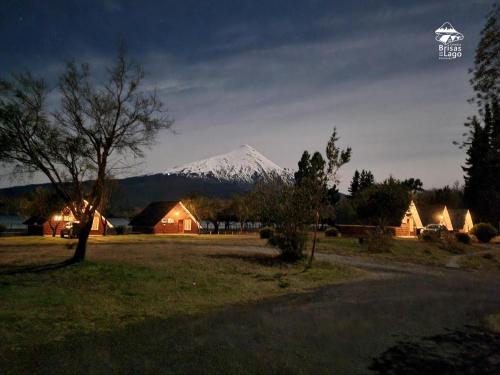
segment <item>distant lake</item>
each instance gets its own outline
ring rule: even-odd
[[[113,218],[107,218],[107,219],[114,227],[121,226],[128,226],[130,219],[124,218],[115,218],[111,217]]]
[[[23,229],[27,227],[23,223],[26,219],[23,217],[16,215],[0,215],[0,224],[4,226],[9,229]]]
[[[2,225],[9,229],[25,229],[28,227],[22,223],[27,219],[17,215],[0,215],[0,225]],[[127,226],[130,220],[126,218],[108,218],[108,221],[114,226]]]

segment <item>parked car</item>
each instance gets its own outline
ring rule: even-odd
[[[80,228],[79,223],[68,222],[65,225],[61,230],[60,234],[61,238],[66,238],[64,237],[71,238],[77,238],[79,233]]]
[[[440,233],[447,232],[447,227],[441,224],[430,224],[423,228],[423,229],[421,233]]]

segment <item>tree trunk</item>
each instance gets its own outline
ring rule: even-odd
[[[313,242],[310,257],[308,263],[307,268],[310,268],[312,266],[312,262],[314,257],[315,251],[316,246],[317,234],[319,223],[320,218],[319,211],[317,211],[316,214],[316,219],[313,237]]]
[[[54,226],[51,225],[49,220],[49,226],[52,232],[52,237],[55,237],[56,235],[57,229],[59,225],[59,222]]]
[[[73,258],[71,259],[75,262],[81,262],[85,259],[87,241],[92,227],[92,220],[89,220],[85,225],[81,227],[78,236],[78,241]]]

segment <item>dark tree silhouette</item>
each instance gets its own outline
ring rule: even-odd
[[[476,50],[474,67],[471,71],[472,75],[470,82],[476,94],[476,101],[481,108],[486,104],[491,103],[491,101],[497,101],[500,97],[500,4],[495,4],[489,14],[485,25],[481,33],[481,38]]]
[[[419,178],[415,178],[411,177],[413,178],[409,178],[402,181],[402,184],[408,187],[408,189],[413,193],[411,194],[415,194],[424,190],[423,187],[423,183]]]
[[[465,140],[459,146],[466,149],[467,156],[465,166],[463,166],[465,184],[464,191],[464,200],[472,210],[476,221],[483,220],[498,226],[500,207],[500,112],[499,108],[500,86],[500,5],[495,4],[487,19],[486,23],[481,33],[481,38],[476,50],[474,65],[470,82],[475,92],[475,98],[470,100],[478,105],[479,117],[473,116],[465,125],[468,129]]]
[[[375,182],[374,176],[371,171],[362,169],[359,180],[359,190],[362,190],[373,185]]]
[[[329,201],[328,196],[329,188],[329,184],[337,185],[339,183],[338,172],[341,167],[350,161],[352,151],[350,147],[343,149],[339,148],[337,144],[339,140],[335,127],[326,146],[326,162],[321,153],[315,152],[311,158],[306,150],[298,164],[299,169],[295,176],[295,181],[297,189],[301,189],[304,193],[299,195],[305,199],[305,203],[310,209],[315,222],[311,254],[308,263],[308,267],[310,267],[314,258],[317,236],[317,232],[321,217],[321,210]]]
[[[360,179],[360,174],[358,170],[355,170],[354,174],[351,181],[350,186],[348,189],[348,190],[351,195],[351,196],[355,194],[359,191]]]
[[[363,223],[380,226],[382,229],[388,225],[399,225],[404,214],[407,209],[410,202],[409,190],[404,184],[394,178],[390,177],[382,183],[372,185],[357,194],[355,200],[355,206],[358,217]]]

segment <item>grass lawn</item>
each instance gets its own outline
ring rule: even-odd
[[[208,236],[117,236],[91,239],[88,251],[88,260],[83,264],[37,273],[19,273],[11,276],[5,273],[26,265],[54,263],[67,259],[73,252],[65,246],[73,241],[56,238],[24,237],[0,239],[0,356],[6,356],[10,351],[61,339],[67,335],[111,330],[152,318],[160,318],[203,313],[227,305],[246,303],[289,293],[299,293],[328,284],[337,283],[368,276],[368,272],[344,266],[315,262],[312,270],[302,272],[303,264],[288,265],[281,263],[271,256],[251,254],[252,247],[265,244],[255,236]],[[236,252],[245,248],[245,252]]]
[[[103,243],[112,244],[160,243],[167,241],[170,243],[174,242],[206,244],[207,243],[216,243],[219,245],[236,245],[240,246],[251,245],[262,245],[266,243],[255,234],[233,235],[160,235],[136,234],[130,234],[126,235],[89,236],[89,244],[99,244]],[[13,236],[11,237],[0,237],[0,248],[9,247],[40,246],[58,246],[76,243],[76,239],[70,240],[66,238],[43,236]]]
[[[357,238],[347,237],[327,237],[321,236],[318,246],[318,251],[326,253],[333,253],[341,255],[353,256],[370,257],[377,259],[410,263],[444,266],[452,255],[457,255],[446,250],[442,249],[438,243],[421,241],[416,239],[408,238],[395,238],[391,240],[391,244],[388,250],[383,252],[370,252],[364,246],[360,245]],[[488,257],[472,255],[476,252],[491,251],[500,250],[500,246],[493,244],[474,244],[468,245],[458,244],[466,256],[461,264],[464,268],[473,269],[477,269],[479,264],[481,265],[488,264],[487,270],[499,270],[500,262],[500,253],[493,257],[493,261]]]

